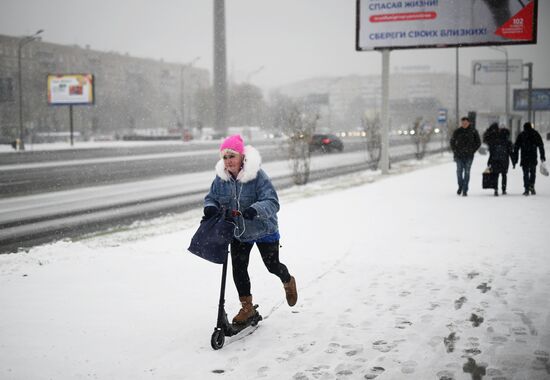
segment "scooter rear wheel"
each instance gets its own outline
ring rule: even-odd
[[[211,347],[215,350],[221,349],[223,346],[225,341],[225,337],[224,332],[220,329],[215,329],[212,335],[211,340]]]

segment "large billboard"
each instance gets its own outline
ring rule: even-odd
[[[533,111],[550,111],[550,88],[533,88],[531,94],[531,105]],[[516,111],[528,111],[528,99],[529,101],[528,93],[529,93],[528,89],[514,89],[513,98],[513,109]]]
[[[53,105],[93,104],[94,100],[93,75],[91,74],[48,74],[47,84],[48,104]]]
[[[536,43],[537,0],[357,0],[356,31],[356,51],[368,50],[467,46],[524,44]]]

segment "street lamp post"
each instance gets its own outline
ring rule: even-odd
[[[528,101],[527,99],[528,107],[528,120],[530,123],[534,123],[533,117],[532,96],[532,91],[533,69],[533,62],[529,62],[524,64],[524,67],[527,67],[528,71],[528,75],[527,79],[528,85]]]
[[[253,85],[251,81],[254,76],[260,73],[265,70],[265,66],[261,65],[256,69],[248,73],[245,80],[246,90],[251,95],[251,89]],[[250,108],[246,111],[244,121],[247,127],[242,130],[246,133],[246,137],[250,140],[252,139],[252,132],[250,127],[252,124],[252,120],[255,119],[251,113],[252,110]],[[260,120],[260,124],[262,123]]]
[[[226,47],[225,9],[225,0],[213,0],[214,20],[214,50],[213,79],[214,101],[214,125],[215,129],[218,134],[227,134],[227,96]]]
[[[32,35],[23,37],[18,41],[18,48],[17,52],[18,62],[18,91],[19,97],[18,101],[19,115],[19,149],[24,151],[23,134],[23,112],[22,101],[23,103],[22,76],[21,53],[22,49],[26,44],[31,42],[37,38],[40,33],[44,32],[42,28]]]
[[[507,49],[503,47],[491,46],[489,47],[493,49],[501,52],[505,54],[505,71],[506,69],[505,76],[505,103],[506,126],[509,130],[510,128],[509,98],[509,61]]]

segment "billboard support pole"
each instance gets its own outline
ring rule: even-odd
[[[510,67],[508,53],[506,47],[493,46],[489,46],[493,49],[504,53],[505,57],[505,110],[506,124],[506,128],[511,129],[509,104],[510,104],[509,94],[510,92],[510,82],[509,75]]]
[[[456,61],[455,70],[456,68],[455,81],[455,118],[456,116],[454,129],[458,128],[460,125],[459,104],[459,48],[457,45],[456,49],[456,53],[455,55]]]
[[[389,174],[389,73],[390,49],[382,49],[382,98],[381,121],[381,168],[382,174]]]
[[[73,104],[69,105],[69,109],[70,127],[70,145],[73,146],[73,133],[74,129],[73,122]]]
[[[505,89],[506,93],[505,95],[505,99],[506,105],[505,103],[506,123],[506,128],[510,129],[511,131],[510,114],[510,109],[509,111],[510,101],[509,97],[510,95],[509,72],[509,62],[508,53],[506,48],[502,48],[505,54],[506,64],[506,69],[505,82],[506,80]]]

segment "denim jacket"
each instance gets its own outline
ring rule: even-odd
[[[257,211],[257,215],[251,220],[244,219],[241,215],[234,217],[235,227],[234,236],[240,241],[246,242],[253,241],[278,232],[278,224],[277,213],[280,207],[276,191],[269,177],[261,168],[261,157],[258,151],[251,146],[245,146],[245,157],[241,171],[235,180],[225,169],[223,160],[219,160],[216,166],[216,176],[204,201],[204,207],[213,206],[219,208],[224,207],[230,210],[244,211],[247,207],[252,207]]]

